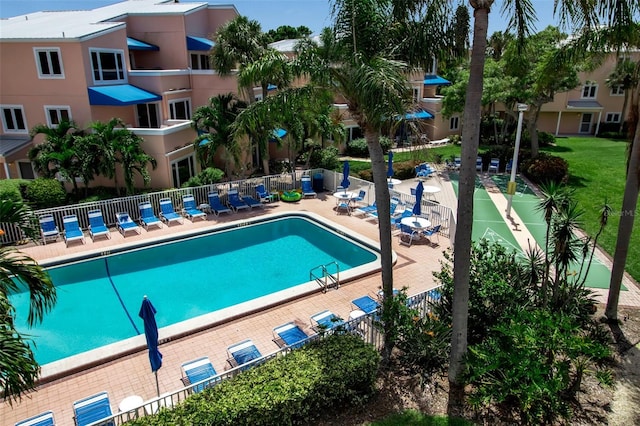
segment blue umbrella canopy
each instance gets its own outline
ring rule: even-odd
[[[162,365],[162,355],[158,349],[158,330],[155,315],[157,311],[156,310],[149,299],[145,296],[142,303],[139,314],[139,317],[143,319],[144,325],[145,335],[149,352],[149,356],[152,372],[156,372]]]
[[[423,185],[422,181],[420,181],[417,186],[415,192],[416,200],[413,209],[413,213],[416,217],[421,215],[421,202],[424,188]]]
[[[343,178],[341,184],[345,191],[346,193],[346,189],[350,186],[349,176],[350,170],[350,165],[348,161],[344,161],[343,168]]]
[[[388,153],[388,166],[387,175],[390,179],[392,177],[394,173],[393,166],[393,153],[394,152],[390,151]]]

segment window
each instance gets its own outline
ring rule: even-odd
[[[158,105],[154,103],[148,104],[136,104],[138,119],[138,127],[145,128],[160,128],[160,124],[158,110]]]
[[[191,68],[194,70],[207,70],[211,69],[211,68],[208,56],[205,54],[200,54],[190,53],[191,63]]]
[[[38,75],[40,79],[64,78],[64,72],[61,59],[60,48],[34,48],[34,51],[38,68]]]
[[[191,114],[190,99],[181,99],[179,100],[175,100],[169,101],[170,119],[180,119],[187,120],[191,119]]]
[[[598,88],[597,84],[591,83],[587,83],[583,86],[582,91],[582,98],[585,99],[592,99],[596,98],[597,92],[597,88]]]
[[[125,64],[123,50],[90,50],[92,67],[94,80],[96,82],[109,81],[107,82],[122,81],[126,81],[125,75],[124,64]]]
[[[8,133],[28,133],[26,122],[25,121],[23,107],[16,105],[7,105],[2,107],[2,122],[4,131]]]
[[[449,130],[458,130],[459,128],[459,117],[457,116],[452,116],[450,119],[450,126]]]
[[[17,163],[20,176],[20,178],[25,179],[31,179],[31,180],[35,179],[35,173],[31,162],[25,161],[18,161]]]
[[[254,101],[258,102],[263,100],[263,95],[261,94],[255,94],[254,97]]]
[[[193,154],[189,156],[176,161],[171,162],[171,168],[172,172],[173,184],[175,188],[179,188],[192,177],[195,176],[195,160]]]
[[[616,86],[612,86],[610,90],[610,95],[613,96],[624,96],[624,92],[625,92],[622,85],[614,85]]]
[[[611,112],[606,114],[605,121],[607,123],[620,123],[621,119],[621,113],[617,112]]]
[[[45,106],[45,112],[47,120],[47,123],[50,128],[55,128],[63,121],[70,121],[71,119],[70,107],[66,106]]]
[[[412,88],[413,94],[413,102],[416,103],[420,101],[421,95],[420,91],[421,92],[419,87],[414,87]]]

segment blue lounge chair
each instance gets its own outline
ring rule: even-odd
[[[208,196],[209,206],[212,212],[218,217],[220,213],[232,213],[232,210],[226,206],[222,204],[217,193],[209,193]]]
[[[170,198],[164,198],[159,200],[160,208],[160,217],[163,221],[167,223],[167,227],[173,222],[177,222],[183,224],[184,219],[180,214],[176,213]]]
[[[98,210],[92,210],[88,212],[89,226],[88,228],[91,239],[94,241],[96,237],[104,235],[109,239],[111,239],[111,235],[109,230],[106,226],[104,222],[103,215],[101,210],[97,209]]]
[[[379,307],[379,303],[371,297],[366,295],[356,299],[352,300],[352,304],[358,309],[366,314],[375,313]]]
[[[102,392],[73,403],[74,418],[76,426],[85,426],[111,416],[112,412],[107,392]],[[113,426],[115,422],[110,422],[106,424]]]
[[[138,234],[142,233],[140,227],[132,220],[127,212],[117,212],[116,215],[116,222],[118,231],[125,237],[128,231],[133,231]]]
[[[235,211],[247,209],[251,207],[241,199],[239,194],[237,190],[233,189],[228,191],[228,202],[231,208]]]
[[[390,216],[393,217],[397,208],[399,204],[400,203],[393,199],[391,200],[390,209]],[[377,207],[375,211],[368,212],[367,219],[371,219],[378,220],[378,214]]]
[[[240,366],[262,357],[262,355],[255,345],[251,339],[243,340],[243,341],[233,345],[229,346],[227,350],[229,357],[228,361],[232,367]]]
[[[143,226],[148,230],[149,226],[154,225],[162,229],[162,222],[155,214],[151,205],[150,201],[146,201],[139,203],[140,219]]]
[[[274,342],[280,346],[288,346],[292,348],[296,348],[300,347],[306,343],[305,340],[309,337],[299,326],[292,322],[290,322],[274,328],[273,332],[275,337]]]
[[[359,207],[352,212],[356,215],[361,215],[365,216],[372,212],[377,211],[377,204],[375,200],[374,203],[370,205]]]
[[[244,201],[251,209],[256,208],[264,208],[264,206],[262,203],[251,196],[246,195],[241,197],[242,201]]]
[[[317,193],[313,190],[312,185],[311,177],[307,175],[303,175],[301,179],[302,193],[303,197],[307,197],[308,196],[313,197],[317,197]]]
[[[217,373],[208,357],[202,357],[183,363],[181,366],[185,376],[182,380],[185,386],[199,384],[193,387],[193,391],[197,393],[212,385],[211,381],[205,381],[208,379],[215,377]],[[197,384],[203,382],[205,383]]]
[[[84,245],[86,242],[85,237],[79,225],[77,215],[73,214],[71,215],[67,215],[63,217],[64,234],[64,240],[67,247],[70,242],[75,241],[81,241]]]
[[[260,184],[256,186],[256,196],[258,197],[259,201],[263,203],[267,203],[272,201],[272,197],[271,194],[266,191],[264,184]]]
[[[427,178],[428,177],[433,173],[433,169],[426,163],[422,163],[415,167],[416,173],[416,177],[423,177]]]
[[[52,411],[47,411],[37,415],[21,421],[15,424],[15,426],[55,426],[54,416]]]
[[[325,330],[329,330],[335,327],[343,325],[344,321],[339,317],[329,310],[325,310],[311,316],[312,325],[316,331]]]
[[[196,218],[201,218],[205,221],[207,218],[206,213],[196,207],[195,197],[191,194],[186,194],[188,195],[183,195],[183,212],[187,218],[192,221]]]
[[[49,241],[56,241],[59,236],[59,230],[55,222],[54,218],[52,214],[47,214],[39,217],[39,221],[42,240],[45,245]]]
[[[400,230],[401,220],[407,217],[409,217],[413,215],[413,211],[410,209],[404,209],[400,215],[401,216],[392,217],[391,219],[391,223],[392,229],[399,230]]]

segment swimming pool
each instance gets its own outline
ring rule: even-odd
[[[144,347],[143,326],[138,313],[143,296],[147,294],[158,311],[157,318],[161,340],[182,335],[235,316],[318,290],[318,284],[309,281],[310,269],[336,261],[340,268],[340,278],[344,281],[379,269],[380,261],[375,244],[312,214],[290,213],[242,222],[236,222],[201,233],[148,245],[89,255],[84,259],[53,266],[48,269],[57,287],[58,301],[53,311],[46,316],[43,324],[29,330],[23,324],[28,302],[28,292],[9,296],[18,313],[17,321],[20,331],[33,336],[36,343],[35,354],[39,364],[55,363],[88,351],[95,351],[95,360],[106,354],[112,357],[120,351]],[[129,345],[123,343],[129,339],[136,340]]]

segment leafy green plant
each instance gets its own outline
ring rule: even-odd
[[[195,176],[190,178],[182,187],[194,187],[216,183],[221,181],[224,176],[224,172],[219,169],[211,167],[202,170],[199,174]]]
[[[358,138],[351,141],[347,144],[346,154],[350,156],[362,158],[369,158],[369,153],[366,139],[362,138]],[[379,140],[384,153],[388,152],[392,147],[393,141],[387,137],[381,136]]]
[[[552,181],[558,183],[563,183],[567,181],[568,177],[568,164],[565,159],[544,153],[540,153],[536,158],[524,160],[519,169],[530,179],[536,183],[542,183]]]
[[[26,201],[35,209],[54,207],[62,205],[66,202],[67,195],[61,183],[55,179],[42,178],[38,178],[29,183],[26,190]]]
[[[321,149],[311,151],[311,156],[309,164],[311,168],[323,168],[329,170],[335,170],[339,168],[340,162],[338,156],[339,153],[336,147],[331,146]]]
[[[28,180],[16,179],[2,179],[0,182],[0,200],[9,200],[13,201],[17,203],[22,202],[21,186],[26,186],[29,182]]]

